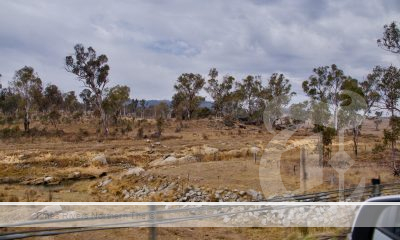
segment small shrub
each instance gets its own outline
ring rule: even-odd
[[[13,195],[12,195],[10,196],[9,197],[8,202],[19,202],[19,198],[17,196]]]
[[[234,119],[231,115],[227,115],[226,117],[225,115],[223,121],[225,126],[229,127],[233,127],[234,125]]]
[[[208,140],[209,138],[207,134],[203,133],[202,136],[203,141],[204,140]]]
[[[127,131],[125,132],[129,132],[133,131],[133,129],[131,125],[131,124],[128,123],[125,130]]]
[[[88,130],[81,128],[79,128],[79,130],[78,134],[85,137],[89,136],[89,134]]]
[[[372,148],[372,153],[376,154],[379,153],[383,152],[385,149],[385,145],[381,144],[375,144],[373,150]]]
[[[137,135],[136,135],[138,139],[142,139],[144,136],[144,132],[143,127],[139,127],[137,133]]]

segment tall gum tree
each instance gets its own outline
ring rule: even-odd
[[[107,56],[103,54],[98,56],[97,55],[95,50],[91,47],[90,47],[85,50],[85,48],[82,44],[78,44],[74,46],[75,53],[72,55],[66,56],[65,60],[66,70],[71,73],[77,76],[78,80],[82,82],[85,88],[89,89],[94,95],[95,99],[95,108],[99,111],[100,115],[100,122],[102,126],[104,136],[108,134],[108,129],[106,115],[105,111],[103,107],[103,98],[104,90],[106,86],[109,81],[108,76],[110,68],[108,64],[107,65],[108,60]]]
[[[20,95],[24,112],[24,128],[25,132],[29,132],[30,120],[30,112],[38,92],[42,93],[42,82],[38,75],[32,67],[25,66],[16,72],[12,82],[10,84],[15,92]]]

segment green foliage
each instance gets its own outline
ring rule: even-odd
[[[41,108],[44,110],[53,109],[60,109],[63,103],[63,99],[64,100],[61,92],[56,85],[51,84],[47,86],[44,91],[44,97]]]
[[[235,96],[239,99],[241,107],[242,107],[246,110],[247,114],[250,118],[253,117],[257,110],[259,110],[259,104],[262,104],[259,97],[263,89],[262,86],[261,81],[261,77],[259,76],[255,76],[249,75],[240,82],[237,82],[236,85]]]
[[[322,142],[324,146],[328,146],[332,144],[332,141],[336,135],[336,130],[334,128],[326,127],[324,127],[322,133]]]
[[[38,75],[34,71],[32,67],[25,66],[16,72],[12,82],[10,84],[13,90],[19,95],[21,100],[20,105],[24,114],[24,128],[25,132],[29,132],[30,117],[30,113],[31,109],[38,98],[40,98],[42,90],[42,82]]]
[[[400,53],[400,30],[395,21],[387,25],[384,25],[384,31],[383,36],[382,38],[377,40],[378,46],[379,46],[385,50],[398,54]]]
[[[225,113],[229,113],[232,109],[230,106],[230,102],[232,99],[233,94],[232,90],[234,81],[234,77],[230,76],[224,76],[221,83],[217,80],[218,72],[215,68],[211,68],[209,74],[208,86],[204,88],[210,95],[214,99],[213,107],[214,111],[219,115],[223,115]]]
[[[157,135],[159,139],[161,137],[165,122],[164,118],[161,116],[157,118],[156,124],[157,130]]]
[[[264,110],[264,114],[268,114],[270,120],[274,121],[280,118],[283,114],[283,107],[287,106],[291,99],[295,94],[294,92],[291,92],[291,85],[288,80],[283,74],[273,73],[270,78],[268,82],[268,86],[262,89],[262,90],[259,94],[261,108]]]
[[[138,139],[142,139],[144,136],[144,131],[143,127],[139,127],[137,131],[137,135],[136,136]]]
[[[107,65],[108,60],[107,56],[103,54],[98,56],[97,55],[95,50],[90,46],[86,51],[85,48],[82,44],[77,44],[74,48],[75,52],[74,55],[66,56],[65,60],[66,70],[71,73],[77,76],[78,80],[82,82],[86,88],[90,90],[94,94],[95,104],[96,109],[99,113],[103,130],[103,134],[107,134],[108,130],[106,119],[106,116],[104,111],[102,101],[103,91],[105,87],[109,81],[108,76],[110,68],[108,64]]]
[[[89,89],[83,89],[79,96],[82,100],[84,105],[85,111],[93,110],[96,103],[96,101],[95,97]]]
[[[63,97],[64,107],[65,110],[71,113],[79,109],[80,105],[78,101],[74,91],[70,91],[70,92],[65,93]]]
[[[106,114],[108,114],[112,116],[114,120],[114,124],[116,125],[121,114],[125,103],[129,100],[130,88],[126,86],[123,86],[117,85],[106,91],[106,96],[103,102],[103,109],[105,110]]]
[[[208,118],[210,115],[211,117],[212,112],[209,108],[205,107],[204,107],[197,109],[196,114],[195,114],[197,118],[201,119]]]
[[[22,136],[23,134],[23,133],[18,126],[13,126],[15,127],[8,128],[4,128],[0,130],[0,138],[6,139],[9,138],[18,138]]]
[[[372,153],[376,154],[382,152],[386,149],[386,146],[383,144],[375,144],[374,148],[372,149]]]
[[[176,109],[176,110],[186,115],[187,119],[191,119],[193,117],[193,113],[196,111],[200,104],[200,103],[204,101],[204,97],[198,95],[199,91],[204,87],[205,81],[203,77],[199,74],[188,73],[184,73],[178,77],[177,82],[174,87],[177,93],[176,94],[174,106],[180,109]]]
[[[58,110],[53,109],[55,110],[53,110],[48,114],[48,118],[52,125],[57,129],[57,125],[60,121],[61,115]]]
[[[308,109],[309,105],[308,101],[303,101],[305,102],[294,104],[292,104],[289,109],[290,115],[293,120],[294,118],[294,123],[296,124],[303,123],[309,118],[310,110]]]

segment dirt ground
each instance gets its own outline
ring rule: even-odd
[[[63,136],[23,137],[16,139],[4,139],[0,141],[0,201],[121,201],[120,192],[124,186],[147,183],[147,179],[139,177],[131,177],[127,179],[121,179],[121,174],[133,167],[142,167],[149,174],[158,178],[175,180],[182,187],[193,185],[213,189],[226,188],[246,191],[250,189],[261,191],[260,181],[273,183],[272,175],[260,180],[260,160],[269,152],[262,152],[274,137],[264,126],[236,126],[231,128],[225,127],[221,121],[213,120],[201,120],[185,122],[181,131],[175,131],[179,123],[172,121],[167,122],[161,139],[137,138],[137,131],[140,126],[144,129],[144,135],[150,136],[155,130],[155,124],[153,120],[132,124],[133,128],[131,132],[122,132],[122,127],[112,128],[109,138],[98,141],[95,124],[89,120],[72,124],[63,124],[58,127],[64,131]],[[379,176],[384,184],[398,180],[392,176],[387,154],[372,154],[372,149],[375,144],[381,141],[382,131],[376,131],[372,121],[366,120],[363,126],[359,144],[359,156],[355,156],[352,150],[352,139],[349,135],[345,137],[345,151],[355,160],[354,164],[345,174],[345,187],[355,187],[363,178],[368,185],[371,178]],[[300,189],[300,146],[282,154],[279,174],[287,191]],[[310,192],[324,191],[337,188],[338,173],[332,168],[328,167],[323,169],[324,183],[310,190]],[[312,149],[316,139],[310,129],[299,129],[290,139],[288,143],[307,146]],[[162,166],[151,166],[152,161],[171,155],[181,157],[189,154],[194,155],[198,161]],[[106,191],[100,193],[96,186],[104,177],[114,179]],[[101,166],[91,164],[91,159],[100,154],[104,154],[109,164]],[[218,153],[210,154],[199,152],[199,148],[217,149]],[[256,163],[250,150],[255,147],[261,149],[256,155]],[[40,180],[46,177],[54,178],[50,184]],[[51,128],[48,126],[37,124],[36,128]],[[388,126],[386,120],[379,128],[383,129]],[[70,177],[75,172],[79,172],[79,177]],[[335,154],[337,143],[337,138],[333,145]],[[172,201],[162,198],[158,201]]]
[[[345,239],[345,235],[350,229],[338,228],[312,228],[308,229],[302,228],[156,228],[156,238],[162,240],[195,239],[193,240],[202,239],[266,239],[277,240],[286,239],[290,240],[301,239],[338,239],[336,240]],[[26,238],[29,239],[39,239],[50,240],[55,239],[59,240],[82,239],[149,239],[149,228],[122,228],[124,229],[112,230],[104,230],[92,232],[76,233],[44,237],[38,237]],[[11,229],[2,229],[8,231]]]
[[[18,202],[16,201],[66,202],[106,201],[175,201],[171,196],[160,196],[141,199],[123,199],[122,190],[142,186],[160,185],[163,181],[176,182],[178,186],[176,191],[192,185],[207,189],[228,189],[238,191],[251,189],[262,191],[260,182],[268,182],[272,188],[275,180],[272,175],[260,180],[260,165],[265,154],[264,150],[275,136],[267,131],[264,126],[236,126],[231,128],[225,127],[221,121],[213,120],[203,120],[184,122],[181,131],[176,130],[179,123],[170,120],[166,125],[161,139],[148,138],[156,129],[154,120],[132,123],[133,131],[122,131],[122,127],[112,128],[109,138],[100,140],[96,134],[96,123],[89,120],[71,124],[62,124],[58,127],[65,132],[60,136],[23,137],[16,139],[1,139],[0,144],[0,201]],[[157,228],[158,239],[327,239],[333,238],[342,239],[349,229],[303,228]],[[375,130],[374,122],[366,120],[363,126],[359,144],[359,156],[355,156],[352,150],[352,139],[350,135],[345,136],[345,150],[355,161],[351,168],[345,173],[345,187],[355,187],[363,178],[368,185],[371,178],[380,176],[382,183],[391,183],[399,180],[392,175],[388,153],[372,154],[372,147],[381,141],[382,131]],[[299,146],[285,152],[282,156],[278,173],[281,177],[286,190],[301,194],[300,187],[300,147],[305,146],[311,152],[317,138],[312,136],[311,130],[301,129],[290,137],[288,144]],[[125,239],[128,235],[135,239],[148,238],[149,228],[125,228],[116,230],[107,230],[45,237],[40,239]],[[314,192],[337,189],[337,173],[332,167],[325,167],[323,171],[323,183],[307,191]],[[194,155],[198,161],[161,166],[152,166],[153,162],[169,156],[182,157],[188,155]],[[123,178],[125,172],[132,167],[140,167],[145,170],[145,174]],[[93,164],[92,159],[99,155],[104,155],[107,160],[107,165]],[[110,184],[102,189],[97,186],[106,179],[113,179]],[[137,138],[137,131],[142,126],[144,130],[144,138]],[[201,149],[218,149],[217,153],[203,153]],[[254,155],[250,150],[255,147],[260,149],[254,162]],[[37,129],[47,128],[51,131],[51,126],[36,124]],[[337,150],[337,138],[333,145],[333,155]],[[15,231],[20,229],[1,228],[0,231]],[[388,124],[386,120],[379,128],[383,130]],[[42,180],[50,176],[53,180],[47,183]],[[71,177],[74,173],[79,173],[79,177]],[[274,194],[285,194],[284,190]]]

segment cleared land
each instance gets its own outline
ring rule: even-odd
[[[3,138],[0,143],[0,200],[5,201],[194,201],[246,201],[269,198],[273,196],[254,196],[254,191],[262,195],[260,181],[275,186],[276,176],[270,175],[259,178],[260,159],[264,157],[264,149],[274,136],[266,130],[264,126],[245,126],[237,124],[233,127],[226,127],[220,120],[203,120],[183,122],[183,129],[176,131],[179,123],[172,120],[166,122],[161,140],[149,138],[156,128],[154,120],[138,120],[124,119],[125,123],[111,129],[110,137],[99,141],[96,135],[96,120],[86,120],[61,124],[58,128],[64,131],[58,135],[51,133],[56,131],[49,126],[38,124],[33,126],[39,133],[34,137]],[[392,174],[388,153],[372,154],[372,149],[375,144],[381,141],[382,131],[376,131],[372,121],[366,119],[359,142],[359,156],[354,156],[352,149],[352,139],[350,135],[345,137],[345,151],[355,160],[354,164],[345,174],[345,187],[356,187],[362,179],[368,184],[371,178],[380,176],[383,183],[390,183],[397,180]],[[279,171],[275,173],[280,175],[286,190],[277,192],[272,195],[297,194],[303,193],[300,184],[300,147],[305,145],[312,154],[317,138],[312,136],[311,130],[304,127],[292,135],[288,142],[280,145],[294,144],[298,147],[286,152],[282,155]],[[327,166],[323,171],[323,183],[306,192],[316,192],[337,189],[339,176],[333,168]],[[138,128],[143,128],[144,138],[137,138]],[[332,156],[337,150],[337,141],[334,141]],[[388,123],[384,122],[379,128],[384,129]],[[256,164],[254,160],[254,151],[256,151]]]

